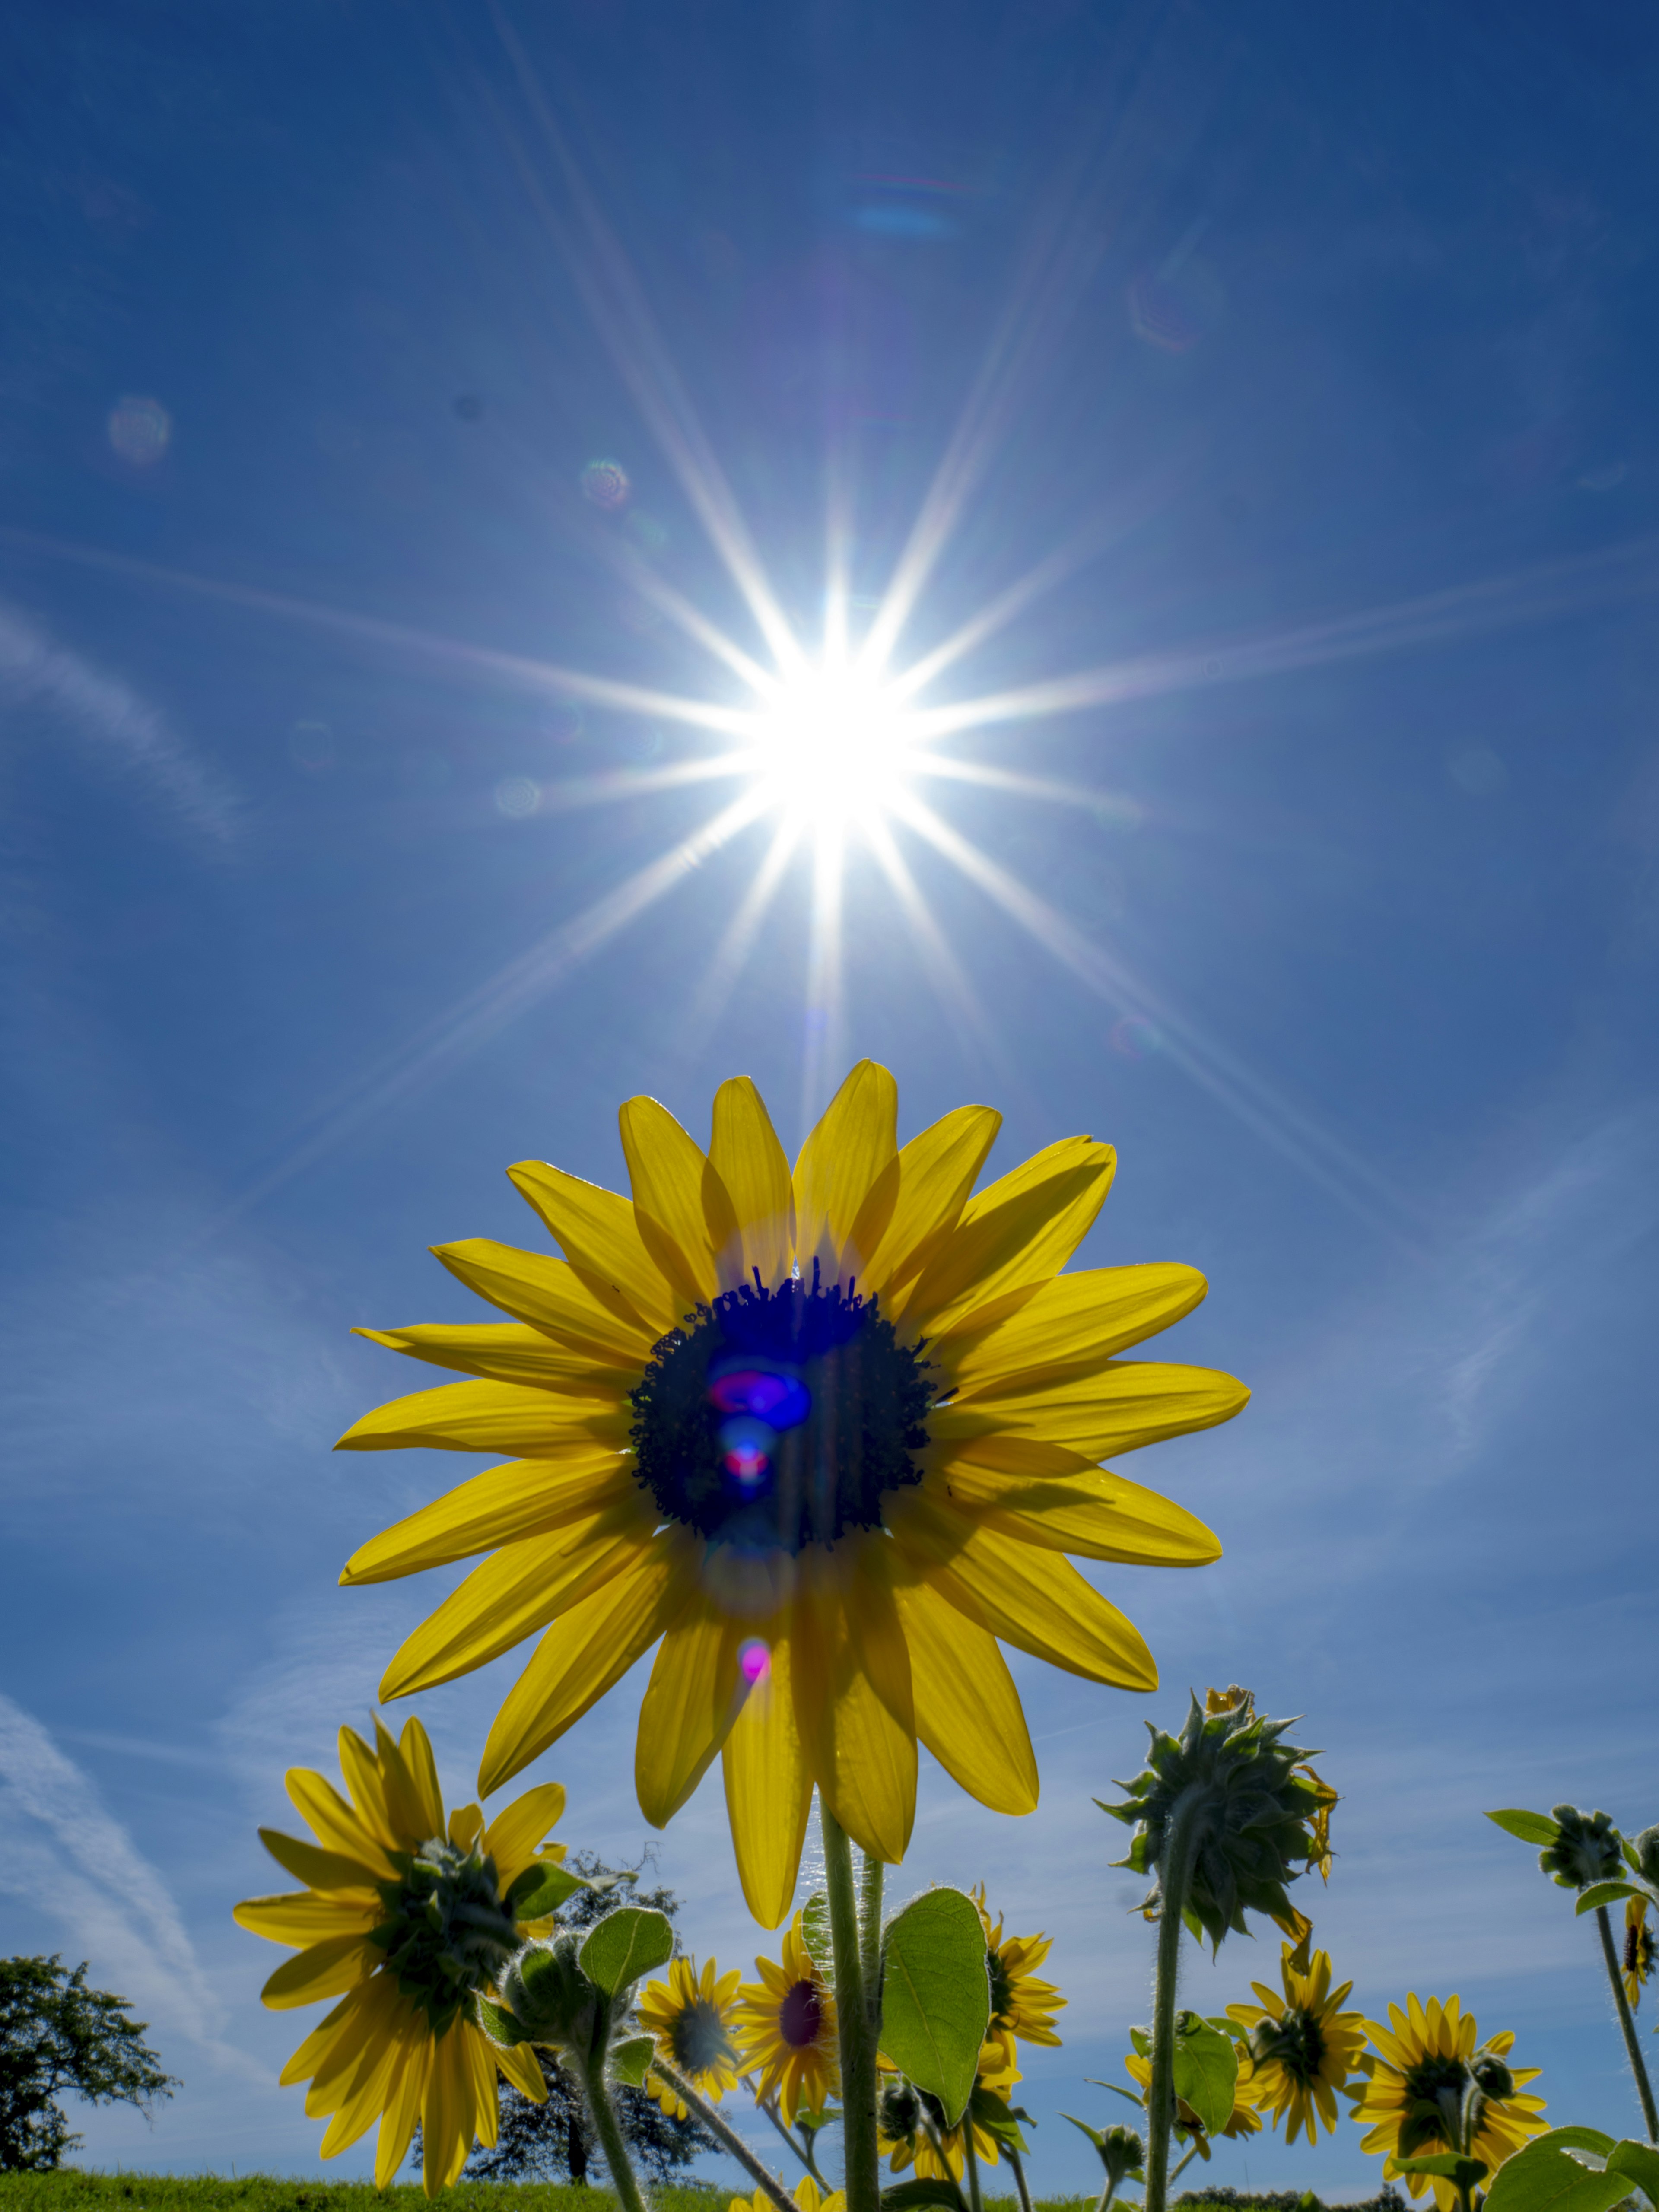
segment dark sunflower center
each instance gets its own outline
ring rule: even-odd
[[[1013,1994],[1012,1983],[1006,1965],[998,1949],[992,1948],[987,1952],[990,1985],[990,2006],[993,2025],[1006,2025],[1012,2008]]]
[[[1280,2020],[1266,2019],[1258,2024],[1251,2038],[1253,2055],[1261,2063],[1277,2062],[1297,2081],[1306,2085],[1318,2079],[1325,2050],[1325,2040],[1319,2020],[1310,2011],[1289,2008]]]
[[[913,1456],[927,1441],[926,1416],[933,1400],[925,1359],[900,1343],[876,1300],[820,1283],[816,1262],[811,1287],[799,1280],[726,1292],[659,1340],[632,1400],[637,1471],[665,1516],[690,1525],[708,1538],[798,1551],[810,1542],[831,1542],[851,1528],[879,1526],[883,1494],[921,1479]]]
[[[443,2034],[459,2013],[472,2017],[476,1996],[493,1990],[501,1972],[520,1948],[515,1923],[501,1902],[494,1861],[475,1849],[465,1852],[444,1840],[434,1839],[412,1856],[392,1853],[402,1879],[377,1885],[387,1916],[368,1938],[386,1954],[386,1968],[396,1976],[400,1991],[424,2007],[434,2034]]]
[[[783,1998],[779,2013],[779,2031],[784,2041],[796,2050],[809,2048],[817,2040],[823,2024],[823,2003],[817,1987],[814,1980],[801,1980],[792,1985]]]
[[[1624,1950],[1623,1965],[1625,1972],[1636,1974],[1644,1980],[1651,1974],[1655,1945],[1653,1935],[1644,1923],[1626,1929]]]
[[[699,1999],[684,2007],[674,2018],[670,2036],[676,2065],[694,2075],[707,2072],[731,2061],[736,2054],[718,2008],[707,2000]]]
[[[1436,2142],[1458,2150],[1463,2096],[1472,2077],[1468,2067],[1457,2057],[1427,2055],[1405,2073],[1404,2080],[1409,2110],[1400,2131],[1400,2156],[1413,2156]]]

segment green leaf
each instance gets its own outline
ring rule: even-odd
[[[673,1953],[673,1933],[667,1917],[659,1911],[635,1906],[622,1906],[596,1923],[580,1948],[579,1963],[588,1979],[607,1996],[615,1997],[646,1973],[667,1962]]]
[[[1648,2143],[1624,2138],[1606,2156],[1606,2171],[1610,2173],[1622,2173],[1633,2179],[1653,2204],[1659,2207],[1659,2151]]]
[[[607,2072],[617,2081],[636,2087],[643,2085],[655,2048],[653,2039],[647,2035],[624,2039],[611,2045],[607,2054],[606,2063]]]
[[[1604,2172],[1586,2162],[1586,2156],[1601,2156],[1596,2143],[1610,2145],[1608,2139],[1590,2130],[1561,2129],[1536,2138],[1498,2168],[1485,2200],[1486,2212],[1608,2212],[1630,2193],[1631,2177]],[[1574,2139],[1571,2144],[1562,2142],[1563,2136]]]
[[[1589,1911],[1621,1899],[1644,1896],[1646,1893],[1634,1885],[1620,1881],[1609,1881],[1595,1884],[1579,1894],[1575,1914],[1581,1916]]]
[[[1583,2126],[1565,2125],[1550,2130],[1540,2141],[1546,2142],[1553,2148],[1583,2151],[1591,2154],[1593,2161],[1604,2161],[1614,2148],[1614,2140],[1601,2131]]]
[[[881,2051],[919,2087],[940,2100],[948,2127],[957,2124],[973,2093],[980,2051],[990,2018],[990,1998],[985,1933],[975,1904],[959,1890],[942,1887],[925,1892],[905,1906],[886,1928],[883,1945]]]
[[[1232,2115],[1238,2069],[1238,2052],[1233,2042],[1195,2013],[1182,2011],[1176,2016],[1173,2051],[1173,2080],[1176,2094],[1190,2106],[1207,2134],[1217,2135],[1226,2126]]]
[[[1020,2108],[1013,2108],[996,2093],[976,2082],[969,2101],[969,2112],[972,2123],[982,2128],[1000,2143],[1024,2154],[1029,2148],[1018,2124],[1022,2120],[1034,2125],[1028,2112]]]
[[[1410,2174],[1427,2174],[1449,2179],[1461,2189],[1474,2189],[1492,2170],[1485,2161],[1449,2153],[1423,2155],[1394,2161],[1395,2171]]]
[[[820,1890],[811,1895],[802,1911],[802,1933],[807,1951],[819,1975],[833,1994],[835,1984],[834,1948],[827,1893]]]
[[[510,2011],[481,1996],[476,1999],[479,2020],[489,2039],[498,2045],[509,2048],[529,2039],[520,2024]]]
[[[1559,1825],[1548,1815],[1516,1808],[1486,1812],[1486,1816],[1507,1832],[1524,1842],[1542,1848],[1549,1848],[1559,1839]]]
[[[948,2178],[915,2179],[883,2190],[880,2199],[882,2212],[921,2212],[921,2207],[945,2206],[952,2212],[967,2212],[961,2191]]]
[[[590,1886],[580,1877],[550,1862],[536,1863],[521,1872],[509,1889],[505,1902],[513,1917],[522,1922],[550,1917],[574,1892]]]

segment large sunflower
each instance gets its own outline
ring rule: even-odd
[[[1054,1986],[1037,1978],[1034,1970],[1046,1960],[1052,1942],[1044,1936],[1004,1937],[1002,1917],[993,1926],[988,1911],[985,1884],[981,1883],[972,1893],[986,1934],[992,2008],[985,2040],[987,2051],[996,2054],[989,2062],[992,2072],[1015,2068],[1018,2040],[1058,2047],[1062,2041],[1053,2027],[1053,2015],[1068,2002]]]
[[[1241,2066],[1232,2112],[1217,2135],[1231,2140],[1261,2131],[1261,2119],[1246,2094],[1247,2067]],[[1192,2106],[1177,2095],[1175,2126],[1184,2136],[1191,2137],[1200,2158],[1206,2162],[1211,2159],[1211,2137]],[[1151,2057],[1133,2052],[1125,2056],[1124,2066],[1138,2086],[1144,2104],[1150,2090],[1152,2070]]]
[[[1250,2060],[1240,2072],[1240,2094],[1251,2106],[1268,2114],[1273,2125],[1287,2118],[1286,2141],[1292,2143],[1305,2126],[1310,2144],[1319,2139],[1316,2114],[1334,2135],[1339,2116],[1335,2096],[1346,2092],[1365,2042],[1365,2023],[1361,2014],[1340,2009],[1353,1985],[1349,1982],[1332,1991],[1329,1954],[1318,1950],[1306,1964],[1306,1953],[1281,1945],[1281,1991],[1259,1983],[1251,1984],[1260,2003],[1228,2005],[1228,2016],[1249,2033]]]
[[[1367,2079],[1352,2107],[1353,2120],[1371,2129],[1361,2143],[1366,2153],[1386,2152],[1385,2181],[1400,2177],[1399,2158],[1462,2149],[1495,2170],[1547,2125],[1541,2118],[1545,2100],[1519,2094],[1483,2097],[1473,2142],[1461,2145],[1453,2141],[1450,2113],[1467,2098],[1481,2062],[1497,2062],[1497,2071],[1508,2076],[1514,2090],[1537,2078],[1540,2069],[1510,2069],[1506,2061],[1515,2037],[1506,2031],[1480,2045],[1475,2016],[1462,2012],[1459,1996],[1423,2002],[1413,1993],[1405,2009],[1390,2003],[1389,2027],[1371,2021],[1364,2023],[1372,2047],[1357,2062]],[[1432,2185],[1439,2212],[1450,2212],[1458,2200],[1455,2185],[1443,2178],[1407,2172],[1403,2177],[1413,2197]]]
[[[298,1893],[248,1899],[234,1907],[234,1918],[252,1932],[299,1948],[264,1984],[263,2002],[279,2010],[343,1996],[290,2059],[279,2079],[285,2085],[308,2079],[307,2114],[330,2118],[320,2151],[327,2158],[349,2147],[379,2118],[375,2185],[385,2188],[404,2158],[417,2120],[422,2128],[425,2191],[431,2197],[458,2176],[475,2136],[487,2147],[497,2138],[497,2069],[535,2102],[547,2092],[532,2048],[498,2049],[479,2027],[476,2005],[526,1937],[548,1923],[516,1922],[505,1899],[515,1881],[537,1863],[562,1861],[563,1846],[538,1847],[564,1808],[563,1788],[543,1784],[504,1808],[488,1826],[476,1804],[446,1815],[431,1747],[419,1719],[410,1718],[396,1743],[377,1722],[374,1750],[348,1727],[340,1730],[339,1752],[349,1804],[320,1773],[295,1768],[286,1777],[289,1796],[317,1838],[315,1844],[264,1828],[260,1838],[284,1870],[307,1886]]]
[[[654,2038],[659,2054],[699,2091],[718,2102],[736,2083],[735,2004],[741,1977],[738,1969],[720,1977],[714,1960],[706,1960],[699,1975],[695,1959],[678,1958],[670,1962],[667,1982],[651,1981],[637,2000],[640,2026]],[[665,2112],[678,2119],[690,2117],[689,2109],[671,2084],[653,2074],[645,2085]]]
[[[743,2070],[756,2073],[755,2094],[761,2102],[776,2097],[786,2128],[793,2126],[798,2111],[819,2114],[840,2087],[836,2003],[824,1979],[808,1952],[799,1913],[783,1937],[781,1963],[757,1958],[760,1982],[742,1987],[736,2012]]]
[[[1087,1136],[1063,1139],[971,1197],[1000,1118],[984,1106],[958,1108],[899,1149],[894,1079],[868,1060],[854,1067],[791,1169],[757,1090],[746,1078],[720,1087],[706,1153],[659,1103],[636,1097],[619,1115],[632,1200],[535,1162],[508,1171],[566,1256],[475,1240],[435,1249],[450,1272],[511,1318],[485,1325],[362,1332],[393,1350],[477,1377],[400,1399],[360,1420],[340,1442],[352,1450],[417,1446],[514,1455],[360,1548],[341,1579],[364,1583],[489,1553],[394,1656],[381,1688],[391,1698],[450,1680],[545,1632],[489,1733],[479,1781],[487,1795],[537,1757],[660,1640],[638,1724],[635,1785],[647,1818],[665,1825],[719,1753],[744,1895],[765,1926],[788,1914],[813,1787],[855,1842],[890,1863],[903,1856],[914,1815],[918,1737],[967,1791],[994,1809],[1025,1814],[1037,1801],[1036,1763],[999,1639],[1090,1680],[1149,1691],[1158,1674],[1141,1635],[1064,1557],[1188,1567],[1219,1556],[1216,1538],[1188,1513],[1097,1464],[1106,1456],[1229,1419],[1249,1394],[1227,1375],[1117,1356],[1188,1313],[1206,1288],[1192,1267],[1161,1263],[1060,1275],[1108,1193],[1115,1154]]]

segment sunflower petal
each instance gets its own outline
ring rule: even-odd
[[[356,1933],[331,1937],[315,1943],[277,1967],[261,1990],[261,2002],[272,2009],[293,2008],[340,1994],[367,1980],[383,1960],[383,1954]]]
[[[530,1456],[586,1438],[624,1443],[629,1430],[626,1409],[591,1397],[565,1398],[547,1391],[492,1381],[475,1381],[446,1385],[393,1401],[364,1416],[339,1438],[334,1449],[361,1450],[395,1449],[414,1445],[471,1451],[493,1451]]]
[[[404,2020],[398,2027],[399,2062],[391,2095],[385,2109],[378,2137],[374,2172],[376,2189],[385,2190],[401,2167],[408,2151],[423,2102],[433,2045],[422,2020],[414,2016]]]
[[[251,1899],[237,1903],[232,1912],[238,1925],[257,1935],[296,1948],[307,1947],[335,1936],[365,1935],[384,1917],[384,1907],[374,1891],[338,1892],[320,1895],[307,1892]]]
[[[810,1279],[811,1262],[817,1259],[828,1280],[859,1273],[884,1233],[897,1199],[896,1086],[890,1071],[866,1059],[853,1068],[803,1146],[793,1171],[796,1221],[796,1255],[804,1276]],[[854,1224],[858,1224],[863,1250],[854,1247]]]
[[[517,1877],[533,1860],[536,1851],[562,1817],[566,1805],[566,1790],[558,1783],[544,1783],[521,1795],[495,1814],[484,1836],[483,1849],[495,1862],[499,1887],[504,1894]]]
[[[744,1899],[754,1918],[765,1928],[776,1928],[787,1918],[793,1905],[812,1796],[812,1783],[797,1727],[792,1687],[792,1645],[787,1613],[773,1624],[757,1624],[756,1635],[769,1644],[768,1672],[751,1691],[723,1746],[723,1775],[728,1816]]]
[[[397,1871],[380,1844],[354,1811],[320,1773],[298,1768],[287,1771],[285,1784],[291,1802],[313,1830],[325,1850],[371,1869],[371,1881],[397,1880]]]
[[[948,1433],[951,1420],[994,1419],[999,1427],[1073,1449],[1093,1462],[1166,1438],[1218,1425],[1238,1413],[1251,1395],[1246,1385],[1218,1370],[1155,1362],[1114,1361],[1095,1374],[1018,1393],[1004,1387],[994,1396],[988,1389],[954,1402],[934,1425]]]
[[[398,1849],[399,1828],[405,1835],[408,1830],[400,1823],[396,1827],[389,1814],[387,1790],[374,1754],[352,1729],[342,1726],[337,1734],[337,1748],[342,1772],[360,1818],[384,1847]]]
[[[744,1702],[744,1685],[737,1664],[740,1628],[706,1592],[699,1590],[663,1636],[642,1704],[636,1737],[635,1772],[637,1800],[647,1821],[660,1829],[689,1799],[719,1752]]]
[[[543,1163],[525,1162],[507,1170],[514,1186],[540,1215],[592,1295],[617,1297],[646,1325],[653,1343],[678,1318],[680,1301],[642,1237],[631,1200]]]
[[[891,1864],[902,1860],[914,1820],[917,1768],[914,1709],[908,1654],[879,1547],[885,1540],[855,1534],[842,1538],[832,1552],[813,1546],[799,1556],[799,1577],[793,1610],[793,1690],[798,1728],[818,1790],[837,1820],[864,1850]]]
[[[532,2102],[539,2104],[546,2101],[549,2091],[533,2046],[526,2044],[508,2048],[497,2048],[493,2054],[496,2066],[514,2087]]]
[[[268,1851],[287,1872],[314,1890],[337,1893],[366,1889],[377,1881],[389,1878],[382,1853],[376,1850],[372,1865],[350,1853],[320,1849],[313,1844],[289,1837],[276,1830],[261,1827],[258,1832]]]
[[[719,1290],[714,1254],[736,1235],[736,1218],[728,1194],[696,1142],[668,1110],[654,1099],[641,1096],[625,1102],[619,1110],[619,1123],[640,1237],[661,1270],[690,1304],[708,1302]]]
[[[566,1731],[625,1674],[662,1632],[664,1620],[680,1601],[683,1579],[695,1570],[695,1555],[702,1549],[676,1530],[636,1549],[632,1561],[551,1627],[497,1714],[486,1744],[477,1783],[481,1796],[489,1796]]]
[[[392,1660],[380,1687],[383,1700],[431,1686],[481,1666],[579,1604],[592,1592],[625,1571],[651,1536],[655,1510],[636,1489],[634,1496],[570,1528],[510,1545],[490,1555],[412,1632]]]
[[[452,2033],[434,2045],[422,2117],[423,2158],[422,2183],[427,2197],[434,2197],[456,2179],[465,2160],[471,2135],[471,2116],[465,2068],[459,2033]]]
[[[1011,1474],[983,1467],[964,1455],[929,1480],[933,1494],[945,1493],[958,1504],[975,1509],[981,1525],[1019,1542],[1105,1561],[1193,1567],[1220,1558],[1223,1547],[1211,1531],[1186,1510],[1109,1470],[1093,1469],[1058,1479]]]
[[[310,2078],[322,2063],[325,2063],[337,2041],[351,2037],[362,2002],[371,1985],[365,1983],[337,2004],[307,2035],[285,2064],[278,2075],[279,2087],[289,2087]]]
[[[716,1255],[721,1291],[750,1281],[757,1269],[763,1286],[775,1289],[789,1274],[793,1247],[793,1200],[789,1164],[759,1092],[750,1078],[737,1078],[722,1084],[714,1097],[708,1158],[731,1200],[736,1224],[735,1244],[721,1244]]]
[[[930,1261],[956,1227],[972,1188],[1001,1126],[1001,1115],[988,1107],[970,1105],[954,1109],[908,1141],[899,1152],[897,1199],[887,1228],[865,1267],[865,1284],[891,1304],[891,1293],[910,1282]]]
[[[546,1334],[556,1346],[604,1366],[630,1364],[644,1359],[659,1332],[611,1283],[556,1256],[481,1238],[459,1241],[432,1248],[440,1262],[476,1294]],[[667,1292],[659,1280],[655,1291],[659,1301]]]
[[[1061,1274],[1034,1287],[1014,1311],[1000,1315],[988,1327],[978,1327],[971,1313],[951,1332],[930,1337],[928,1356],[962,1391],[1020,1389],[1025,1376],[1048,1383],[1096,1371],[1115,1353],[1174,1324],[1202,1301],[1207,1285],[1198,1270],[1176,1264],[1155,1263]]]
[[[1090,1229],[1109,1188],[1116,1159],[1112,1147],[1079,1136],[1048,1146],[968,1202],[957,1229],[916,1279],[902,1304],[906,1322],[942,1334],[967,1316],[1008,1293],[1056,1275]]]
[[[352,1333],[369,1341],[430,1364],[476,1376],[582,1396],[611,1397],[627,1391],[637,1376],[637,1364],[601,1366],[588,1351],[564,1348],[539,1329],[524,1322],[459,1326],[421,1325],[391,1331],[356,1328]]]
[[[441,1787],[430,1741],[418,1716],[412,1716],[405,1722],[396,1750],[408,1777],[417,1802],[423,1840],[442,1838],[445,1824]]]
[[[338,1577],[343,1587],[392,1579],[567,1526],[625,1499],[635,1486],[632,1460],[611,1445],[583,1439],[550,1454],[488,1469],[387,1529],[356,1551]]]
[[[896,1579],[895,1595],[910,1659],[918,1737],[960,1787],[991,1809],[1011,1815],[1028,1814],[1038,1803],[1038,1772],[1018,1693],[994,1636],[956,1609],[924,1579]]]

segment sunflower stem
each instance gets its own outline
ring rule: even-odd
[[[1650,2141],[1659,2142],[1659,2112],[1640,2048],[1632,2010],[1623,1986],[1620,1960],[1607,1908],[1603,1905],[1595,1909],[1607,1972]]]
[[[842,2080],[845,2189],[848,2212],[879,2212],[880,2194],[877,2113],[877,2055],[878,2019],[865,1985],[861,1940],[850,1839],[819,1794],[819,1807],[836,1976],[836,1995]]]
[[[1169,2178],[1170,2185],[1173,2185],[1194,2159],[1199,2155],[1199,2142],[1195,2140],[1172,2170]]]
[[[1004,2146],[1014,2176],[1022,2212],[1034,2212],[1022,2161],[1018,2152],[1011,2143]]]
[[[1174,2027],[1185,1897],[1191,1863],[1208,1794],[1202,1785],[1191,1786],[1176,1799],[1165,1835],[1159,1873],[1160,1912],[1155,1973],[1151,2072],[1147,2099],[1148,2145],[1145,2212],[1165,2212],[1168,2191],[1170,2140],[1176,2105],[1173,2079]]]
[[[600,2037],[599,2051],[581,2068],[582,2084],[594,2130],[623,2212],[650,2212],[635,2176],[605,2072],[605,2037]]]
[[[799,2212],[787,2191],[718,2111],[676,2068],[659,2056],[652,2059],[651,2069],[744,2169],[781,2212]]]
[[[973,2128],[970,2113],[964,2112],[962,2122],[963,2139],[970,2212],[983,2212],[978,2161],[973,2138]]]
[[[782,2120],[775,2105],[760,2098],[754,2089],[752,2082],[745,2077],[744,2086],[748,2089],[758,2109],[768,2119],[797,2158],[800,2160],[819,2185],[828,2191],[829,2185],[817,2165],[809,2138],[804,2142]]]
[[[880,1860],[861,1852],[860,1905],[860,1962],[866,2002],[878,2014],[880,1984],[882,1916],[884,1865]]]

